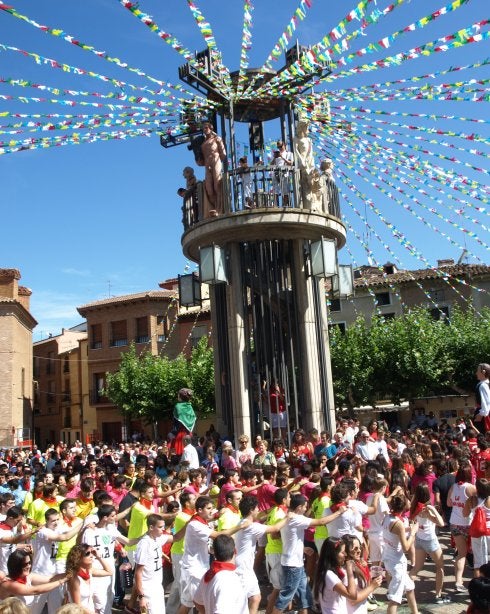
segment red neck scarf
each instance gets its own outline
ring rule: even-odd
[[[208,525],[207,521],[206,521],[198,514],[196,513],[192,516],[191,521],[197,521],[203,524]]]
[[[19,583],[22,584],[26,585],[27,583],[27,577],[17,577],[19,578],[15,578],[14,581]]]
[[[86,570],[82,569],[79,569],[77,573],[77,575],[81,578],[86,581],[89,581],[91,577],[90,572]]]
[[[419,502],[416,505],[414,510],[413,513],[410,513],[410,519],[412,519],[412,520],[422,512],[426,507],[426,505]]]
[[[151,510],[152,508],[152,501],[142,498],[140,498],[139,501],[140,504],[148,510]]]
[[[195,512],[192,509],[185,507],[182,510],[182,512],[190,516],[193,516]]]
[[[65,523],[68,527],[72,527],[73,521],[75,519],[69,519],[65,517],[63,517],[63,519]]]
[[[230,504],[226,504],[228,505],[224,506],[235,514],[239,513],[239,510],[237,508]]]
[[[0,529],[2,529],[12,531],[12,527],[8,524],[5,522],[0,522]]]
[[[343,569],[339,567],[338,566],[335,571],[337,575],[341,580],[345,577],[345,573]]]
[[[348,505],[344,502],[340,502],[342,503],[332,504],[330,507],[331,512],[334,513],[340,509],[340,507]]]
[[[78,500],[84,503],[88,503],[92,501],[93,500],[91,496],[87,497],[80,495],[78,498]]]
[[[287,506],[285,505],[278,505],[278,509],[282,510],[286,515],[288,512],[289,511]]]
[[[54,497],[42,497],[43,500],[46,504],[51,505],[56,505],[57,503],[57,499]]]
[[[371,580],[371,576],[369,566],[363,561],[354,561],[356,566],[362,572],[367,583],[369,584]]]
[[[215,575],[219,572],[223,570],[228,570],[233,571],[236,569],[236,565],[230,562],[225,562],[213,561],[209,570],[205,573],[204,578],[204,583],[209,583]]]

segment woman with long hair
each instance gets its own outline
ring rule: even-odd
[[[407,501],[404,495],[394,495],[389,504],[390,512],[383,520],[384,563],[387,571],[391,577],[387,593],[388,603],[387,614],[396,614],[398,607],[402,602],[402,598],[405,593],[412,614],[419,614],[414,591],[414,584],[407,572],[407,560],[405,553],[409,552],[414,542],[418,527],[417,523],[411,523],[408,539],[407,537],[408,521],[403,515],[407,505]]]
[[[322,614],[347,614],[347,598],[357,600],[357,588],[353,570],[354,564],[353,560],[346,561],[346,548],[343,540],[329,537],[324,542],[321,550],[315,578],[313,593],[316,602],[320,604]]]
[[[367,614],[368,610],[368,597],[381,585],[383,577],[382,574],[372,579],[369,566],[365,560],[361,557],[362,549],[361,542],[356,536],[344,535],[342,539],[345,543],[346,549],[347,560],[352,560],[354,564],[353,572],[357,587],[357,597],[354,599],[347,598],[347,610],[348,614]]]
[[[91,612],[95,612],[93,600],[93,589],[91,585],[91,577],[103,577],[112,575],[112,571],[106,559],[101,558],[94,547],[84,544],[78,544],[71,549],[68,555],[66,565],[66,570],[69,577],[67,585],[67,594],[69,602],[82,605]],[[96,558],[102,567],[102,569],[97,569],[93,568],[93,562]]]
[[[432,505],[434,502],[434,496],[432,487],[434,482],[437,478],[433,470],[433,464],[432,460],[424,460],[417,466],[411,480],[411,486],[412,494],[414,494],[416,488],[419,484],[424,483],[428,485],[430,496],[430,501]]]
[[[50,577],[31,572],[32,566],[32,560],[31,551],[27,549],[19,548],[10,553],[7,563],[8,576],[0,583],[0,600],[10,597],[17,597],[32,609],[35,608],[35,597],[61,587],[66,581],[66,574],[57,574]]]
[[[480,506],[485,514],[487,532],[490,527],[490,481],[484,478],[480,478],[476,480],[476,493],[467,499],[463,511],[463,516],[468,517]],[[490,535],[482,535],[478,537],[471,537],[472,550],[474,557],[473,567],[475,578],[480,576],[480,568],[490,561]]]
[[[435,583],[435,604],[442,604],[449,603],[450,599],[442,595],[443,584],[444,580],[444,564],[443,553],[437,537],[435,527],[444,527],[444,520],[437,510],[430,502],[430,493],[428,485],[424,483],[420,483],[415,489],[414,496],[411,503],[410,514],[410,520],[418,522],[418,528],[415,540],[415,567],[410,571],[410,576],[413,580],[423,568],[427,554],[429,555],[434,563],[436,576]]]
[[[454,540],[457,552],[455,560],[455,588],[457,592],[466,593],[466,589],[463,584],[463,575],[466,557],[468,551],[467,544],[469,531],[470,519],[463,515],[464,506],[468,498],[472,496],[477,492],[471,482],[472,476],[472,465],[468,462],[462,462],[456,474],[455,482],[449,491],[447,501],[447,506],[452,508],[450,519],[450,530]]]

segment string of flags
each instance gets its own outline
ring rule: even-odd
[[[196,24],[210,54],[213,67],[208,80],[229,104],[280,97],[293,101],[299,117],[309,122],[317,162],[323,154],[335,159],[342,197],[347,206],[344,221],[371,263],[380,261],[368,238],[372,236],[393,261],[400,257],[398,247],[428,267],[428,261],[387,212],[398,210],[457,249],[467,248],[466,239],[475,246],[474,258],[490,248],[487,242],[490,191],[487,167],[490,117],[484,104],[490,101],[489,80],[484,72],[490,64],[488,49],[490,19],[470,15],[470,23],[460,22],[458,30],[424,39],[425,32],[444,27],[445,19],[468,6],[468,0],[451,0],[435,11],[411,9],[412,19],[401,21],[409,0],[358,0],[333,27],[325,27],[315,43],[300,50],[299,56],[269,80],[261,77],[270,73],[317,8],[311,0],[299,0],[268,55],[250,78],[249,69],[261,6],[251,0],[243,0],[242,38],[237,41],[239,68],[232,81],[230,70],[223,62],[214,29],[201,10],[199,0],[186,0],[187,17]],[[222,103],[191,92],[187,85],[167,81],[131,64],[127,59],[100,49],[61,27],[43,23],[0,1],[0,19],[14,19],[83,51],[82,58],[96,57],[112,69],[100,72],[34,51],[0,42],[0,53],[21,56],[44,71],[54,70],[57,84],[61,72],[74,81],[63,87],[52,85],[49,78],[22,78],[1,73],[0,79],[0,155],[25,151],[180,133],[188,128],[183,118],[190,109],[202,118]],[[142,9],[144,1],[117,0],[113,4],[130,13],[167,45],[168,54],[176,53],[198,71],[203,65],[192,49]],[[441,57],[446,65],[431,66],[415,74],[408,74],[413,61]],[[477,59],[463,59],[457,51],[475,43],[483,50]],[[266,137],[262,155],[268,161],[276,144]],[[249,144],[237,138],[237,155],[249,155]],[[366,238],[353,226],[349,213],[364,224]],[[404,40],[413,34],[418,44],[400,52]],[[310,78],[308,93],[303,93],[305,77]],[[20,105],[37,110],[21,112]],[[385,69],[392,69],[386,77],[379,77]],[[367,207],[363,215],[357,202]]]

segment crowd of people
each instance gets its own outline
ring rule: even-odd
[[[294,599],[296,610],[316,609],[324,614],[373,611],[378,606],[374,593],[384,580],[387,584],[388,613],[394,614],[405,598],[414,614],[418,613],[415,583],[429,555],[435,564],[434,604],[448,603],[450,592],[468,594],[462,578],[471,552],[476,586],[489,602],[490,530],[472,532],[477,509],[484,513],[484,525],[490,529],[490,440],[483,434],[478,434],[472,422],[389,434],[384,424],[372,420],[366,429],[353,419],[340,420],[335,433],[295,430],[290,445],[278,437],[270,442],[257,436],[252,445],[247,435],[239,436],[236,448],[212,429],[197,441],[190,435],[184,435],[182,455],[176,458],[166,444],[121,444],[115,447],[76,444],[70,449],[61,443],[44,451],[7,450],[2,454],[0,469],[0,599],[19,598],[34,612],[55,612],[66,603],[77,604],[89,612],[109,613],[113,607],[125,608],[128,613],[163,611],[186,614],[195,606],[201,613],[221,612],[218,603],[235,604],[240,612],[256,613],[261,599],[260,582],[270,582],[266,614],[283,613]],[[445,592],[444,561],[437,533],[449,527],[454,542],[456,583]]]
[[[178,456],[168,443],[122,443],[118,445],[50,445],[47,450],[4,450],[0,456],[0,611],[16,611],[12,599],[36,614],[67,611],[109,614],[114,607],[130,613],[188,614],[194,606],[201,614],[256,613],[268,583],[266,614],[279,614],[291,608],[305,614],[308,609],[326,614],[362,614],[380,607],[375,592],[385,581],[388,614],[394,614],[405,600],[413,614],[418,614],[416,582],[429,556],[436,567],[431,602],[446,605],[456,596],[471,600],[468,611],[474,614],[489,614],[490,598],[490,437],[476,429],[485,425],[468,419],[450,425],[431,416],[404,432],[389,432],[384,422],[373,420],[365,427],[352,418],[339,419],[334,433],[296,430],[290,439],[239,436],[235,446],[212,428],[199,439],[190,433],[168,439],[183,446]],[[441,531],[449,531],[454,549],[454,585],[445,581],[445,563],[439,539]],[[180,397],[177,417],[191,413],[185,395]],[[474,579],[464,586],[465,567],[472,567]]]

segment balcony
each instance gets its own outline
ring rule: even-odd
[[[91,390],[89,394],[90,402],[91,405],[111,404],[111,402],[107,397],[103,395],[101,391],[93,390]]]
[[[222,191],[221,200],[224,205],[223,210],[224,214],[272,208],[278,209],[299,209],[318,212],[341,219],[339,199],[339,192],[334,180],[327,176],[318,174],[318,180],[311,192],[305,193],[300,184],[300,173],[299,169],[270,166],[257,166],[252,168],[245,175],[240,168],[224,173],[222,184]],[[209,212],[210,207],[206,200],[203,182],[198,182],[195,189],[186,193],[183,200],[183,223],[185,231],[193,225],[210,217]]]
[[[182,242],[184,255],[198,263],[200,246],[215,244],[261,240],[301,239],[315,241],[324,236],[336,239],[339,250],[346,242],[346,230],[341,218],[338,189],[333,178],[318,172],[313,175],[311,188],[301,184],[301,172],[293,167],[256,166],[244,175],[240,170],[233,170],[224,174],[222,179],[221,208],[211,209],[202,181],[197,183],[196,189],[184,195],[182,208],[184,232]]]
[[[136,343],[148,343],[150,339],[149,335],[140,335],[136,337]]]
[[[71,394],[69,391],[65,391],[62,396],[62,404],[71,404]]]
[[[128,345],[128,341],[127,338],[122,338],[120,339],[114,339],[110,341],[110,346],[113,347],[120,347]]]
[[[68,415],[64,417],[63,422],[63,428],[66,429],[71,429],[72,427],[72,422],[71,415]]]

